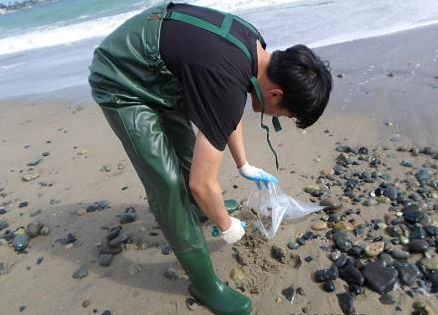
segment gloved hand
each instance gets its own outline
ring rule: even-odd
[[[241,176],[245,177],[245,178],[256,182],[259,189],[262,189],[261,182],[263,182],[268,189],[268,183],[271,182],[276,185],[280,184],[279,183],[278,179],[274,176],[258,168],[251,165],[247,162],[242,166],[238,169],[238,170]]]
[[[234,243],[238,241],[242,238],[245,233],[245,231],[242,225],[242,221],[236,218],[232,217],[231,216],[231,221],[232,221],[231,225],[227,230],[220,233],[220,238],[222,238],[226,243],[230,244]]]

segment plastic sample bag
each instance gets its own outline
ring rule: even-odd
[[[248,206],[259,211],[259,217],[254,226],[263,233],[269,239],[273,238],[276,234],[280,226],[283,219],[292,219],[299,218],[311,213],[324,209],[324,207],[318,206],[311,204],[302,203],[287,195],[280,189],[279,185],[275,185],[269,182],[268,186],[261,189],[255,188],[251,190],[248,200]]]

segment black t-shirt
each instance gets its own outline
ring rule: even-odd
[[[173,20],[164,20],[161,30],[160,49],[161,56],[170,71],[180,80],[183,90],[183,106],[189,118],[206,137],[212,145],[220,151],[224,150],[230,135],[236,128],[242,116],[248,93],[251,87],[249,80],[253,75],[257,76],[257,52],[256,45],[257,35],[237,21],[233,22],[230,33],[243,42],[253,56],[254,66],[240,48],[224,39],[220,36],[186,23]],[[220,27],[223,20],[223,14],[205,8],[183,4],[173,4],[168,9],[197,17]]]

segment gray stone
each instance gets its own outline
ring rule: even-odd
[[[169,279],[177,279],[179,276],[178,272],[172,267],[168,267],[165,271],[164,276]]]
[[[366,284],[373,290],[380,294],[384,294],[389,292],[393,289],[397,279],[398,273],[395,269],[384,267],[380,264],[371,262],[366,265],[363,270],[362,274],[366,281]]]
[[[73,273],[72,277],[75,279],[81,279],[87,276],[88,275],[88,271],[86,267],[81,266],[80,268]]]
[[[349,264],[340,270],[340,278],[347,282],[349,284],[355,284],[361,287],[364,283],[364,278],[359,270],[352,265],[353,264]]]
[[[31,160],[26,164],[29,166],[35,166],[39,164],[42,160],[44,158],[40,157],[36,157],[38,158],[35,158]]]
[[[424,240],[420,239],[414,239],[416,240],[412,240],[409,244],[409,249],[411,253],[424,253],[428,250],[429,246],[428,242]]]
[[[402,284],[409,286],[410,286],[414,283],[416,279],[420,277],[421,275],[420,271],[416,265],[411,263],[398,263],[395,265],[399,273],[399,278]]]
[[[338,303],[341,309],[344,313],[344,314],[349,315],[356,314],[353,303],[354,303],[354,299],[353,295],[347,292],[344,293],[338,294],[336,294],[336,295],[338,299]]]
[[[387,305],[393,304],[397,301],[396,300],[391,294],[387,293],[379,297],[379,300],[382,304]]]
[[[390,255],[396,259],[408,259],[410,257],[410,253],[406,251],[400,250],[395,250],[390,252]]]
[[[99,256],[98,260],[98,264],[103,267],[107,267],[110,266],[112,259],[112,255],[110,254],[103,254]]]
[[[34,223],[29,223],[26,228],[26,233],[32,238],[33,238],[39,235],[39,233],[42,227],[42,224],[38,222]]]
[[[405,167],[413,167],[414,165],[412,161],[410,160],[402,160],[400,164],[401,165]]]

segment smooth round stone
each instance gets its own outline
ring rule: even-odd
[[[4,220],[0,220],[0,231],[9,227],[9,223],[8,222]]]
[[[320,187],[317,185],[309,185],[305,187],[304,191],[307,193],[312,194],[317,191],[320,191]]]
[[[335,284],[333,280],[329,280],[324,282],[323,287],[326,292],[333,292],[335,289]]]
[[[410,252],[415,253],[424,253],[428,250],[429,246],[428,242],[424,240],[420,239],[414,239],[416,240],[412,240],[409,244],[409,248]]]
[[[413,167],[414,165],[414,163],[410,160],[402,160],[400,164],[401,166],[408,167]]]
[[[338,260],[341,254],[341,252],[337,250],[333,252],[330,254],[330,258],[333,262],[334,261]]]
[[[400,237],[402,235],[402,231],[400,227],[396,225],[394,226],[389,226],[384,230],[392,237]]]
[[[103,311],[101,315],[111,315],[112,314],[111,311],[107,310],[104,311],[104,313]]]
[[[27,201],[22,201],[24,202],[20,202],[18,205],[18,208],[23,208],[28,206],[29,204],[29,202]]]
[[[410,257],[410,253],[407,251],[399,250],[395,250],[390,252],[390,255],[396,259],[403,259],[401,260],[408,259]]]
[[[110,247],[115,247],[123,243],[128,240],[129,237],[131,237],[131,235],[129,232],[123,231],[122,230],[118,236],[113,239],[108,243]]]
[[[16,235],[15,233],[13,244],[15,251],[20,252],[22,252],[28,247],[29,243],[29,237],[27,234],[23,233],[17,233]]]
[[[396,265],[397,269],[399,273],[399,278],[403,285],[411,286],[415,281],[415,280],[421,276],[421,274],[418,268],[415,264],[407,263],[405,264],[400,264]]]
[[[368,206],[373,206],[378,204],[377,200],[373,198],[367,198],[362,204],[365,206],[370,207]]]
[[[317,270],[314,274],[315,281],[319,282],[323,282],[327,280],[329,280],[328,274],[328,270],[326,269],[320,269],[322,270]]]
[[[356,284],[353,284],[349,285],[349,291],[353,293],[355,295],[359,295],[363,293],[364,291],[363,287]]]
[[[86,308],[87,307],[91,304],[91,301],[89,300],[84,300],[82,303],[82,307]]]
[[[413,230],[409,237],[411,240],[420,239],[425,239],[426,235],[426,231],[423,228],[421,224],[417,223],[413,225],[415,226],[414,227]]]
[[[393,304],[397,301],[396,300],[391,294],[387,293],[379,297],[379,300],[382,304],[387,305]]]
[[[332,210],[340,208],[342,205],[341,203],[336,201],[331,198],[328,198],[321,200],[320,205],[321,206],[328,208],[330,210]]]
[[[288,248],[292,250],[295,250],[301,246],[298,242],[289,242],[287,245]]]
[[[178,277],[178,272],[172,267],[168,267],[165,272],[164,276],[169,279],[177,279]]]
[[[435,226],[431,225],[429,226],[425,226],[424,228],[428,235],[431,236],[435,237],[438,236],[438,226]]]
[[[381,253],[379,257],[380,259],[380,260],[384,266],[388,266],[392,265],[394,261],[393,257],[389,254],[385,253]]]
[[[346,263],[348,259],[348,257],[345,253],[341,253],[341,254],[337,260],[336,259],[335,265],[339,268],[343,267]]]
[[[379,204],[389,204],[391,201],[391,199],[385,196],[381,195],[382,196],[378,196],[376,199]]]
[[[397,279],[398,273],[395,269],[385,267],[378,263],[370,262],[363,268],[362,273],[367,282],[367,286],[380,294],[384,294],[389,292],[393,289]]]
[[[43,158],[41,157],[37,157],[39,158],[35,158],[31,160],[27,163],[27,166],[35,166],[39,164],[42,160]]]
[[[427,258],[425,258],[421,260],[421,264],[425,266],[427,269],[432,270],[438,270],[438,258],[436,255],[435,257]]]
[[[326,273],[328,281],[329,280],[336,280],[339,276],[339,272],[337,266],[334,265],[328,269],[327,268],[327,273]]]
[[[73,273],[72,277],[75,279],[81,279],[87,276],[88,275],[88,271],[85,267],[81,266],[80,268]]]
[[[136,221],[136,213],[132,213],[128,212],[126,213],[122,213],[120,216],[120,223],[122,224],[131,223]]]
[[[350,285],[355,284],[359,286],[363,286],[364,282],[364,279],[360,271],[355,267],[351,264],[347,264],[344,268],[341,269],[340,273],[340,277]]]
[[[195,299],[191,298],[187,298],[186,300],[186,304],[187,308],[191,311],[197,311],[199,309],[199,305],[196,301]]]
[[[319,220],[314,222],[311,225],[311,227],[312,229],[317,231],[326,229],[327,227],[327,222],[326,222]]]
[[[340,221],[341,219],[341,215],[336,213],[332,214],[330,214],[328,218],[328,222],[332,222],[336,223]]]
[[[110,254],[103,254],[99,256],[98,260],[98,264],[103,267],[107,267],[110,266],[112,259],[112,255]]]
[[[373,257],[379,255],[382,251],[383,253],[384,247],[385,245],[383,241],[378,241],[380,242],[375,242],[368,244],[365,248],[365,252],[369,257]]]
[[[22,180],[27,182],[30,181],[31,181],[39,177],[40,175],[40,174],[34,171],[30,171],[32,170],[28,171],[22,175]]]
[[[288,302],[293,303],[296,295],[296,289],[292,286],[287,288],[283,290],[282,289],[282,293],[287,300]]]
[[[6,210],[4,208],[0,208],[0,215],[2,215],[6,214]]]
[[[224,203],[225,207],[228,213],[230,214],[238,210],[239,210],[239,203],[234,199],[228,199],[224,201]]]
[[[39,233],[42,227],[42,224],[40,223],[29,223],[26,228],[26,233],[32,238],[33,238],[39,235]]]
[[[170,246],[169,245],[165,245],[161,250],[161,253],[164,255],[170,255],[172,252],[172,250]]]

